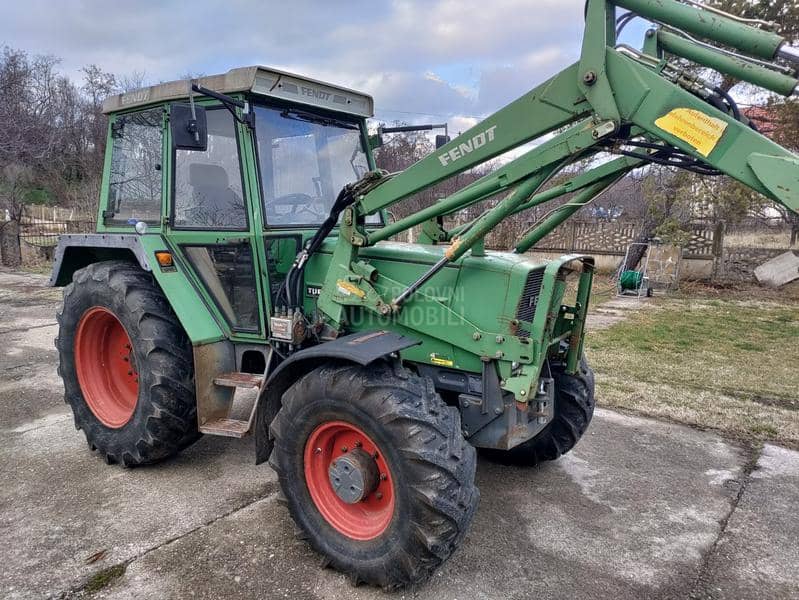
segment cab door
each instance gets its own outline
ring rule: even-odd
[[[262,228],[252,207],[258,196],[251,186],[251,177],[246,176],[248,162],[244,149],[249,147],[250,131],[236,120],[224,106],[206,105],[208,140],[206,151],[175,149],[171,143],[170,171],[171,187],[168,222],[169,236],[174,250],[193,276],[199,291],[231,339],[243,341],[260,341],[266,339],[262,279],[258,274],[261,267],[255,233]]]

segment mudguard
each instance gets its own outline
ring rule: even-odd
[[[75,271],[88,265],[103,260],[135,258],[141,268],[146,271],[152,271],[146,252],[140,241],[140,236],[136,235],[116,234],[95,234],[69,234],[60,236],[54,254],[53,269],[49,284],[51,286],[63,286],[69,284]]]
[[[258,402],[255,419],[256,464],[261,464],[269,458],[274,444],[269,435],[269,425],[279,410],[283,394],[290,386],[304,375],[322,364],[331,361],[367,365],[383,357],[421,343],[420,341],[390,331],[380,330],[355,333],[296,352],[283,361],[269,376]]]
[[[202,345],[225,339],[226,335],[222,323],[217,321],[189,277],[189,268],[181,262],[178,253],[174,253],[175,267],[165,270],[158,267],[154,252],[172,250],[163,236],[157,233],[143,235],[111,233],[106,233],[62,235],[55,252],[53,271],[50,282],[52,286],[64,286],[69,284],[75,271],[96,262],[111,260],[124,260],[135,262],[145,271],[151,273],[172,307],[193,345]]]

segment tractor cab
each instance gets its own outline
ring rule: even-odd
[[[102,109],[110,116],[110,134],[98,224],[99,232],[162,233],[174,267],[185,266],[209,303],[226,337],[234,340],[262,342],[268,338],[268,315],[273,312],[276,295],[303,242],[328,216],[341,187],[358,180],[375,165],[366,138],[365,119],[373,115],[373,100],[365,94],[264,67],[236,68],[225,74],[162,84],[107,98]]]

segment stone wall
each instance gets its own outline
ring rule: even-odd
[[[711,280],[714,273],[714,262],[713,257],[701,258],[687,258],[683,257],[680,263],[679,279],[692,280]],[[588,252],[580,252],[594,257],[597,272],[604,274],[614,273],[618,268],[624,255],[610,254],[603,254]],[[559,258],[565,252],[544,252],[533,250],[527,254],[536,260],[545,261]]]
[[[722,249],[722,254],[716,264],[713,275],[714,280],[721,281],[755,281],[754,271],[758,266],[779,255],[785,253],[789,249],[758,248],[747,247],[726,247]]]
[[[535,252],[577,252],[595,255],[611,255],[624,256],[628,246],[636,241],[642,227],[642,223],[625,221],[611,222],[595,222],[571,221],[563,224],[541,240],[535,247]],[[723,242],[723,223],[713,225],[694,225],[690,227],[687,241],[683,245],[682,258],[687,259],[710,260],[719,255]]]

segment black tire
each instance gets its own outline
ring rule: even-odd
[[[537,436],[506,452],[494,451],[489,452],[491,457],[509,464],[528,466],[534,466],[543,461],[555,460],[572,449],[585,433],[592,419],[595,406],[595,390],[594,373],[583,356],[577,371],[574,375],[567,374],[563,363],[552,363],[551,368],[555,389],[554,418]]]
[[[77,429],[83,429],[90,448],[99,452],[109,464],[120,462],[125,466],[149,464],[170,457],[199,439],[193,376],[193,357],[190,341],[152,275],[132,263],[123,261],[107,261],[93,264],[74,273],[73,280],[64,290],[63,307],[58,314],[59,334],[55,341],[59,354],[59,373],[65,386],[65,400],[72,408]],[[131,355],[138,371],[138,394],[131,418],[121,427],[110,427],[102,422],[87,403],[80,385],[75,365],[75,339],[77,327],[83,315],[93,307],[99,307],[113,314],[124,327],[131,342]]]
[[[475,485],[476,452],[462,437],[459,412],[443,402],[429,381],[412,374],[400,365],[381,361],[365,367],[353,365],[325,365],[305,375],[284,394],[282,407],[269,429],[276,443],[269,461],[277,473],[291,516],[315,550],[324,556],[323,562],[349,575],[353,584],[368,583],[391,589],[424,581],[449,557],[464,538],[479,502],[479,492]],[[387,528],[374,539],[361,541],[348,537],[332,526],[319,511],[311,496],[304,469],[304,452],[307,441],[320,426],[335,421],[345,421],[357,426],[373,440],[385,459],[394,484],[394,510]]]

